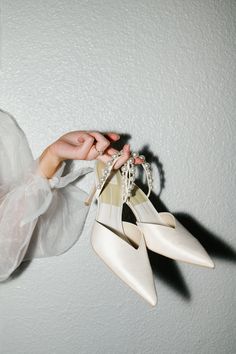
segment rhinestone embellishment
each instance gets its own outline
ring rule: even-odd
[[[149,197],[152,187],[152,183],[153,181],[151,167],[149,163],[147,163],[144,155],[139,155],[138,152],[132,152],[130,157],[125,164],[121,167],[122,175],[123,198],[123,202],[126,202],[128,198],[132,195],[132,191],[134,188],[134,182],[136,178],[136,171],[137,165],[134,164],[134,159],[137,157],[141,158],[144,162],[140,164],[143,166],[143,167],[145,171],[148,184],[148,192],[147,196]]]
[[[130,158],[121,166],[122,184],[122,199],[125,204],[128,198],[132,196],[132,190],[134,189],[136,176],[136,167],[137,167],[134,163],[135,158],[139,156],[144,162],[140,164],[142,165],[145,171],[148,184],[148,191],[147,196],[149,196],[152,188],[152,183],[153,181],[151,167],[149,163],[145,161],[145,156],[141,155],[137,152],[131,152]],[[117,153],[111,156],[111,160],[107,162],[103,170],[102,175],[97,186],[96,185],[97,192],[101,190],[113,167],[117,159],[123,154],[123,149]]]
[[[108,176],[109,176],[114,164],[119,157],[122,156],[123,152],[123,150],[122,150],[118,152],[117,153],[112,155],[110,160],[106,163],[105,168],[103,170],[102,175],[97,186],[96,187],[97,190],[101,190]]]

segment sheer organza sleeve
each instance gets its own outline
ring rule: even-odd
[[[93,171],[93,167],[72,168],[66,169],[68,162],[63,162],[61,166],[50,180],[40,175],[39,168],[39,159],[34,160],[25,135],[12,116],[0,110],[0,236],[0,281],[6,280],[14,271],[22,261],[34,258],[54,256],[66,252],[78,239],[82,231],[89,208],[84,202],[88,194],[78,187],[79,179],[83,176]]]

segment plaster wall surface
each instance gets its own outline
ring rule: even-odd
[[[42,259],[35,259],[5,283],[0,284],[0,354],[7,354],[78,354],[96,353],[135,354],[232,354],[236,352],[235,333],[235,268],[236,264],[235,217],[235,161],[236,107],[235,103],[236,1],[183,1],[179,0],[121,1],[26,0],[12,1],[1,0],[0,108],[13,114],[26,134],[35,157],[49,144],[67,131],[92,129],[102,131],[110,130],[129,135],[130,149],[141,151],[149,157],[154,157],[153,168],[154,182],[153,197],[160,212],[165,208],[174,214],[184,225],[189,227],[209,252],[216,265],[214,270],[192,266],[149,253],[158,295],[158,305],[154,309],[111,272],[92,250],[90,243],[90,235],[96,212],[96,204],[91,206],[83,233],[77,243],[64,255]],[[80,183],[87,192],[93,180],[91,173]],[[161,164],[164,183],[160,183],[160,176],[155,160]]]

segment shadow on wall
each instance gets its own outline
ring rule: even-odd
[[[199,240],[199,241],[207,251],[214,261],[214,257],[219,258],[233,262],[236,262],[236,251],[225,243],[219,236],[210,232],[194,218],[188,214],[184,213],[175,213],[174,215],[191,234]],[[149,258],[154,274],[164,282],[183,298],[187,301],[191,301],[191,293],[177,264],[177,262],[148,250]],[[138,151],[140,155],[143,154],[148,162],[157,168],[160,180],[160,190],[158,194],[156,194],[152,191],[149,198],[156,209],[160,212],[165,211],[169,211],[160,199],[161,193],[165,185],[165,179],[163,167],[158,157],[153,154],[149,149],[148,145],[145,145],[142,149]],[[135,183],[147,194],[147,187],[143,170],[141,167],[139,170],[140,173]],[[123,220],[135,223],[136,219],[128,206],[124,203],[123,214]],[[127,143],[131,136],[127,134],[120,134],[121,137],[118,142],[113,143],[112,146],[118,150],[121,150],[124,144]],[[15,271],[10,278],[18,277],[29,265],[31,261],[24,261]]]
[[[217,258],[223,259],[232,262],[236,262],[236,251],[232,248],[217,235],[210,232],[193,217],[186,213],[174,213],[174,215],[180,222],[202,245],[207,251],[213,260]],[[156,276],[164,282],[183,298],[187,301],[191,301],[191,293],[178,266],[176,261],[148,250],[149,257],[153,272]],[[144,155],[149,163],[156,167],[158,171],[160,180],[160,191],[156,194],[152,191],[149,198],[152,203],[158,212],[170,212],[160,198],[161,193],[165,186],[165,176],[163,166],[158,157],[153,154],[149,149],[148,145],[146,145],[138,151],[140,155]],[[140,169],[140,174],[135,183],[147,194],[147,184],[142,182],[146,180],[145,178],[143,169]],[[135,223],[135,218],[129,207],[125,204],[124,206],[123,215],[124,220]],[[125,135],[125,136],[121,142],[122,147],[130,136]],[[120,149],[119,144],[117,149]]]

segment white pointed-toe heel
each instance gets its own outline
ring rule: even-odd
[[[91,243],[93,248],[96,253],[115,274],[140,295],[151,305],[155,306],[157,302],[157,297],[155,285],[146,247],[145,240],[142,233],[136,225],[126,222],[122,222],[122,210],[123,204],[121,183],[122,181],[120,170],[113,170],[113,165],[119,157],[115,154],[107,165],[100,161],[96,161],[95,172],[96,188],[93,187],[90,194],[85,202],[86,204],[90,204],[95,194],[98,202],[96,218],[92,231],[91,238]]]
[[[132,165],[132,157],[122,168],[122,173],[123,177],[126,181],[125,185],[129,187],[127,191],[125,200],[128,206],[130,207],[136,218],[136,223],[138,227],[144,235],[146,243],[148,249],[172,259],[204,267],[214,268],[214,264],[207,252],[196,238],[169,212],[162,212],[158,213],[149,199],[150,192],[152,187],[152,179],[150,167],[150,164],[145,162],[145,158],[143,155],[139,156],[137,153],[133,153],[133,157],[142,157],[144,160],[143,166],[147,176],[148,185],[149,187],[147,195],[134,183],[134,168]]]

